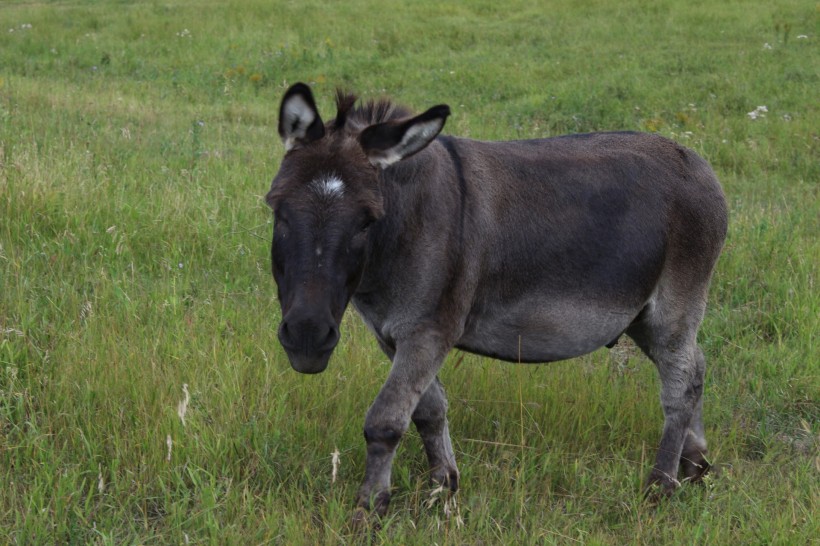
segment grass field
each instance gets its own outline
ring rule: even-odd
[[[816,544],[820,535],[820,290],[817,285],[820,259],[820,59],[817,4],[808,0],[508,2],[370,1],[121,2],[117,1],[7,2],[0,4],[0,544],[332,544],[365,541],[346,526],[364,467],[363,418],[388,371],[388,363],[356,315],[349,313],[328,372],[312,378],[292,372],[274,334],[280,313],[269,268],[270,211],[262,200],[283,152],[276,130],[277,105],[288,83],[311,82],[325,117],[332,117],[331,98],[337,85],[371,98],[388,95],[418,110],[446,101],[454,112],[444,132],[484,139],[526,138],[596,130],[626,129],[659,132],[695,149],[714,165],[731,203],[731,226],[700,337],[708,362],[704,415],[715,471],[704,487],[687,487],[657,508],[642,502],[640,484],[649,470],[663,423],[653,365],[629,344],[549,366],[516,366],[454,352],[441,375],[450,397],[450,426],[462,476],[457,515],[447,517],[427,486],[424,452],[414,430],[402,441],[394,468],[394,495],[389,516],[371,539],[374,544]],[[330,454],[340,452],[336,482]]]

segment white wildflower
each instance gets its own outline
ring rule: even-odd
[[[440,485],[430,492],[430,497],[425,502],[427,509],[432,508],[439,499],[441,494],[445,492],[447,493],[447,497],[442,504],[442,508],[444,515],[447,520],[453,520],[455,523],[457,528],[461,528],[463,526],[464,522],[459,509],[456,498],[456,494],[452,493],[442,485]]]
[[[445,489],[443,485],[440,485],[434,489],[430,494],[429,498],[426,502],[426,506],[428,509],[435,505],[435,503],[439,500],[439,496]]]
[[[753,111],[747,113],[747,115],[751,120],[755,120],[759,118],[763,118],[768,111],[767,107],[765,106],[759,106]]]
[[[91,302],[87,300],[84,303],[80,312],[80,319],[84,321],[85,320],[93,315],[93,308]]]
[[[334,447],[334,450],[331,455],[332,461],[331,459],[332,467],[332,478],[331,483],[335,483],[337,477],[337,473],[340,463],[340,453],[336,447]]]
[[[452,518],[455,523],[456,528],[460,528],[464,526],[464,521],[460,513],[460,510],[457,503],[457,497],[454,493],[446,502],[444,506],[444,511],[445,515],[448,519]]]
[[[190,401],[190,397],[188,389],[188,385],[186,382],[182,387],[184,395],[184,399],[178,404],[178,415],[181,421],[183,426],[186,426],[185,417],[188,407]]]
[[[101,469],[101,465],[98,465],[98,485],[97,483],[99,493],[101,494],[103,493],[105,488],[105,484]]]
[[[808,36],[804,34],[802,34],[797,36],[797,39],[808,39]]]
[[[772,50],[773,48],[773,46],[772,45],[768,43],[764,43],[763,48],[765,50]]]
[[[172,438],[170,434],[169,433],[166,437],[167,453],[166,457],[166,461],[170,462],[172,453],[172,448],[173,442]]]

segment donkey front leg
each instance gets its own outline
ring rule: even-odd
[[[437,376],[422,397],[413,414],[412,419],[423,441],[431,472],[431,481],[435,484],[447,487],[453,492],[457,491],[459,475],[451,442],[446,414],[448,405],[444,389]]]
[[[390,481],[392,462],[399,441],[409,426],[411,419],[422,397],[434,382],[437,373],[449,348],[433,336],[413,338],[413,342],[397,343],[397,349],[389,376],[366,415],[364,433],[367,446],[367,455],[364,481],[359,491],[357,501],[359,507],[376,512],[380,516],[386,513],[390,499]]]

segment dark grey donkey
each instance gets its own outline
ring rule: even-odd
[[[278,130],[287,151],[266,199],[275,212],[271,262],[283,315],[278,335],[294,369],[305,374],[323,372],[339,338],[339,324],[351,300],[392,362],[389,376],[366,415],[364,429],[367,451],[365,478],[358,495],[358,505],[383,515],[389,503],[391,466],[398,442],[413,421],[423,441],[434,481],[456,491],[459,476],[448,430],[446,396],[437,374],[452,347],[513,362],[549,362],[576,357],[613,343],[625,332],[658,367],[662,384],[661,399],[665,420],[660,446],[647,486],[664,494],[677,488],[679,467],[687,480],[699,480],[708,468],[701,412],[705,359],[695,340],[705,309],[710,280],[727,232],[727,210],[722,190],[711,167],[694,152],[660,136],[636,133],[599,133],[514,142],[485,142],[439,135],[451,110],[443,104],[416,116],[386,101],[356,106],[354,96],[337,93],[337,118],[324,124],[307,85],[295,84],[283,95]]]

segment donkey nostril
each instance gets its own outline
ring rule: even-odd
[[[290,334],[287,322],[283,321],[280,326],[278,334],[280,341],[285,345],[289,345],[290,338]]]
[[[324,341],[324,347],[329,348],[334,348],[339,338],[339,334],[338,330],[335,326],[331,325],[329,328],[327,335]]]
[[[339,337],[339,330],[333,322],[316,321],[308,319],[299,321],[282,321],[278,330],[279,340],[283,347],[289,350],[307,354],[332,350],[337,344]]]

